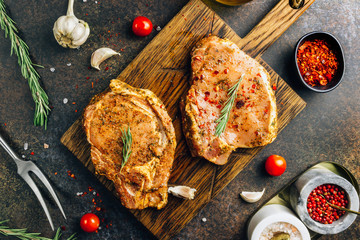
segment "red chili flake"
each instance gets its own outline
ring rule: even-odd
[[[109,70],[109,67],[107,67],[106,66],[105,71]]]
[[[301,74],[306,83],[312,86],[324,86],[328,84],[332,79],[336,73],[338,66],[338,61],[336,56],[334,52],[329,48],[331,47],[328,43],[323,40],[317,39],[310,41],[305,41],[299,48],[297,54],[297,63]]]
[[[218,106],[217,104],[217,108],[221,109],[219,108],[223,107],[219,104]]]
[[[93,187],[89,186],[88,188],[89,192],[91,192],[95,189]]]
[[[87,16],[88,16],[88,13],[84,14]]]
[[[89,65],[88,70],[91,70],[91,66],[90,67]]]
[[[250,93],[254,93],[255,92],[252,88],[250,91]]]
[[[275,82],[272,86],[272,88],[275,92],[277,89]]]
[[[59,173],[55,172],[54,175],[57,175]]]
[[[216,75],[220,72],[216,70],[212,73]]]
[[[229,69],[225,69],[224,72],[226,75],[229,71]]]
[[[202,124],[198,126],[201,128],[205,128],[203,127],[206,125]]]
[[[81,198],[82,197],[88,194],[87,192],[83,192],[85,193],[81,194]]]
[[[68,176],[69,176],[74,179],[76,179],[75,175],[70,172],[72,171],[68,170],[67,172]]]
[[[77,102],[72,102],[73,105],[77,104],[75,103]]]
[[[254,85],[253,83],[252,88],[255,89],[256,87],[255,83]]]
[[[161,105],[160,104],[160,108],[163,108],[165,106]]]
[[[97,212],[98,211],[101,211],[101,208],[100,207],[96,207]]]
[[[194,60],[197,60],[201,61],[201,57],[197,56],[196,57],[195,55]]]
[[[87,80],[91,79],[89,78],[91,77],[86,77]]]
[[[92,88],[94,88],[94,82],[92,82]]]
[[[32,155],[34,155],[34,152],[29,153]]]
[[[4,123],[5,126],[7,126],[7,123]]]
[[[64,231],[66,230],[66,227],[65,226],[61,226],[61,230]]]
[[[75,110],[75,112],[76,114],[78,110]]]
[[[78,89],[78,85],[76,85],[75,88]]]

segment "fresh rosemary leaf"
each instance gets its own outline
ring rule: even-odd
[[[222,109],[220,113],[220,117],[216,120],[216,123],[218,123],[215,130],[215,135],[219,137],[224,131],[228,122],[231,110],[233,108],[234,102],[236,98],[239,86],[241,81],[242,81],[244,74],[240,77],[240,78],[237,83],[228,90],[227,96],[229,97],[225,103],[225,105]]]
[[[123,160],[121,164],[121,167],[120,172],[127,162],[129,158],[132,151],[131,149],[132,141],[132,136],[129,125],[128,128],[129,129],[122,130],[122,138],[121,136],[123,143]]]
[[[59,240],[61,235],[60,230],[60,228],[59,227],[53,239],[52,239],[45,237],[38,236],[41,234],[39,233],[29,233],[28,234],[27,229],[11,229],[7,226],[3,225],[3,224],[8,222],[8,220],[2,220],[4,221],[0,221],[0,234],[4,235],[5,236],[12,236],[22,240]],[[75,234],[66,239],[69,240],[76,240]]]
[[[20,67],[22,75],[28,82],[32,97],[35,103],[34,124],[36,126],[44,126],[45,130],[47,127],[47,117],[50,111],[49,103],[47,94],[40,85],[39,81],[40,77],[34,66],[38,67],[41,65],[34,64],[30,58],[29,49],[27,45],[18,35],[18,30],[15,25],[15,23],[6,12],[6,8],[3,0],[0,0],[0,25],[1,29],[5,31],[5,38],[9,37],[11,44],[11,49],[10,56],[14,53],[18,58],[18,63]]]

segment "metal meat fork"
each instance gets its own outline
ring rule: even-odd
[[[66,220],[66,217],[62,207],[53,189],[43,173],[40,170],[32,161],[25,161],[20,159],[17,155],[10,147],[0,135],[0,144],[13,159],[16,164],[18,169],[18,173],[25,181],[30,187],[33,191],[38,199],[42,207],[43,208],[51,226],[52,230],[54,230],[54,228],[52,220],[43,198],[39,190],[34,181],[30,178],[29,172],[32,172],[38,177],[48,190],[55,201],[60,210]]]

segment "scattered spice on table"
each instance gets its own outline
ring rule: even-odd
[[[331,49],[329,44],[323,40],[316,39],[311,41],[305,41],[299,48],[297,54],[297,63],[301,74],[305,82],[312,86],[325,86],[332,80],[335,75],[338,68],[338,61],[334,51]]]
[[[69,170],[67,172],[68,176],[69,176],[74,179],[76,179],[75,175]]]

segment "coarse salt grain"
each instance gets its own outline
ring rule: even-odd
[[[23,160],[25,157],[25,155],[22,155]]]
[[[160,25],[159,27],[158,25],[156,28],[156,31],[160,31],[161,29]]]
[[[96,191],[95,192],[94,190],[93,195],[96,195]]]
[[[29,145],[28,143],[24,143],[24,150],[27,150]]]
[[[68,103],[68,99],[66,98],[64,98],[63,101],[64,104],[67,104]]]
[[[68,63],[65,65],[70,66],[71,66],[71,63]]]
[[[206,218],[202,218],[202,221],[205,222],[208,220]]]
[[[55,71],[55,68],[51,67],[53,68],[50,68],[50,71],[53,72]]]
[[[83,192],[77,192],[76,195],[79,196],[83,194]]]
[[[87,0],[83,0],[83,2],[87,2]]]

